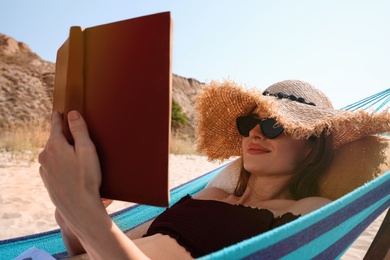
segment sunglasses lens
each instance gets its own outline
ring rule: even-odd
[[[269,139],[272,139],[280,135],[283,131],[283,127],[279,126],[277,126],[277,121],[273,118],[269,118],[261,120],[255,118],[251,116],[241,116],[236,119],[237,127],[237,128],[239,132],[242,136],[247,137],[249,136],[249,132],[258,124],[260,124],[261,129],[264,136]]]
[[[279,126],[274,118],[269,118],[265,120],[264,120],[260,123],[262,132],[265,137],[269,139],[272,139],[280,135],[283,131],[284,130],[283,127]]]
[[[247,137],[249,136],[249,132],[258,124],[258,122],[255,118],[248,116],[241,116],[236,119],[237,128],[239,132],[242,136]]]

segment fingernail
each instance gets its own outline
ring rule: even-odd
[[[68,118],[71,120],[75,120],[79,119],[79,115],[77,111],[73,110],[72,112],[71,110],[68,114]]]

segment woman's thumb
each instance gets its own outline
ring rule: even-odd
[[[90,143],[91,141],[89,135],[87,126],[85,121],[82,117],[78,111],[73,110],[68,113],[68,120],[69,128],[74,140],[75,146],[81,144]]]

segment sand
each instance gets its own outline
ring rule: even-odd
[[[39,176],[39,165],[36,161],[30,162],[26,160],[21,160],[11,159],[9,154],[2,152],[0,155],[0,240],[8,239],[42,232],[52,230],[58,228],[54,218],[54,207]],[[170,154],[170,187],[175,187],[220,166],[222,164],[208,162],[206,158],[202,156],[192,155],[176,155]],[[384,217],[384,213],[368,228],[344,255],[342,259],[346,260],[353,259],[362,259],[378,229]],[[132,205],[131,203],[115,201],[108,209],[109,213],[113,212]]]

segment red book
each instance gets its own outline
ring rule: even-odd
[[[170,13],[166,12],[83,29],[79,27],[71,27],[69,37],[59,49],[57,55],[53,105],[53,109],[65,114],[74,109],[79,110],[86,120],[91,138],[96,146],[102,170],[101,197],[159,206],[167,206],[169,201],[168,173],[171,108],[171,91],[172,81],[171,64],[172,24]],[[67,122],[64,117],[64,132],[70,143],[72,141]]]

